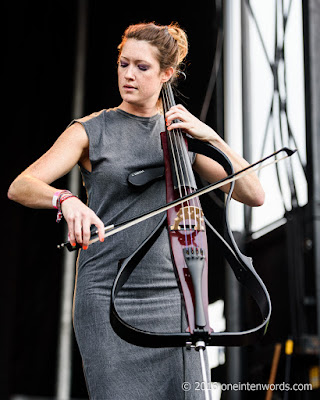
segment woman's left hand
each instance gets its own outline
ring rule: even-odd
[[[170,107],[170,110],[166,113],[165,117],[166,117],[167,130],[170,131],[174,129],[180,129],[194,137],[200,140],[209,142],[213,142],[218,138],[218,134],[210,127],[202,122],[188,111],[185,107],[180,104]],[[175,122],[174,120],[180,120]]]
[[[191,114],[185,107],[179,104],[170,108],[171,109],[165,115],[168,132],[175,129],[180,129],[184,132],[200,140],[205,141],[218,148],[225,153],[233,165],[235,173],[249,165],[241,156],[231,149],[225,141],[210,127]],[[233,198],[250,206],[259,206],[263,204],[264,200],[264,192],[262,187],[256,174],[253,173],[248,176],[243,177],[236,182],[233,194]],[[211,183],[223,178],[226,176],[224,168],[213,160],[201,154],[197,154],[193,167],[195,171],[201,175],[204,179]],[[221,189],[228,193],[229,184],[221,188]],[[175,119],[179,121],[174,122]]]

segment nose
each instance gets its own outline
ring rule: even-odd
[[[132,65],[128,65],[125,69],[125,76],[127,79],[132,80],[134,79],[134,74],[133,67]]]

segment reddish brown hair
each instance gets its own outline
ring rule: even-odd
[[[167,26],[158,25],[152,22],[150,23],[142,23],[129,26],[125,31],[122,37],[122,41],[118,47],[120,56],[124,45],[128,39],[142,40],[146,41],[158,49],[158,53],[157,55],[160,66],[160,70],[164,71],[171,67],[173,67],[175,71],[171,79],[171,83],[177,76],[182,63],[188,52],[188,43],[187,36],[183,29],[181,29],[177,23],[172,23]]]

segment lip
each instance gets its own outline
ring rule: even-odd
[[[122,87],[126,90],[136,90],[137,88],[130,85],[125,85]]]

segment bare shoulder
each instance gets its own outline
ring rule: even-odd
[[[84,149],[88,147],[89,143],[88,138],[82,123],[87,121],[100,115],[104,110],[98,111],[100,112],[95,112],[87,116],[81,118],[75,119],[61,135],[57,140],[56,143],[65,145],[65,142],[69,142],[73,143],[73,147],[78,145]]]
[[[87,116],[85,116],[81,118],[74,120],[77,122],[86,122],[91,119],[96,117],[103,113],[106,110],[104,109],[101,110],[97,112],[94,112],[90,114]]]

